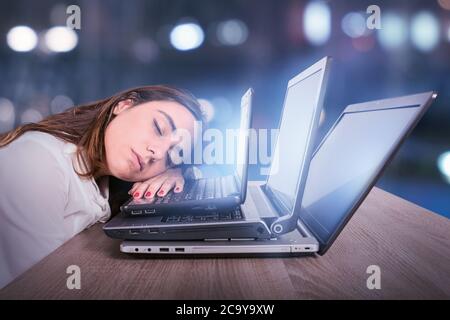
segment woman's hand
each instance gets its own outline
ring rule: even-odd
[[[167,170],[161,174],[145,181],[135,183],[128,193],[134,197],[135,199],[139,199],[143,197],[147,198],[151,198],[157,196],[164,197],[173,187],[176,194],[182,191],[184,186],[184,179],[180,168],[174,168]]]

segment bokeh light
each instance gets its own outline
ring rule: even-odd
[[[13,103],[8,99],[4,98],[0,98],[0,133],[2,133],[10,130],[13,129],[15,118],[15,112]]]
[[[235,45],[239,45],[243,43],[247,40],[248,34],[248,29],[245,23],[236,19],[220,22],[217,27],[217,38],[220,43],[224,45],[234,46]]]
[[[172,46],[178,50],[182,51],[186,51],[195,49],[201,46],[204,40],[204,33],[201,27],[198,24],[190,22],[192,23],[186,23],[180,24],[174,27],[170,34],[170,39]]]
[[[28,26],[16,26],[11,29],[7,34],[7,43],[10,48],[15,51],[20,52],[27,52],[32,50],[36,47],[38,38],[36,32]]]
[[[438,158],[437,162],[438,168],[440,172],[445,178],[447,181],[448,182],[450,183],[450,151],[448,151],[443,153],[438,157]]]
[[[427,52],[433,50],[439,42],[439,31],[440,29],[439,24],[435,16],[429,12],[423,11],[415,15],[411,23],[411,39],[416,48],[422,51]]]
[[[40,121],[43,119],[43,115],[38,110],[31,108],[27,109],[21,114],[21,115],[20,119],[22,124],[31,123],[35,123]]]
[[[78,37],[75,31],[66,27],[60,26],[50,28],[46,33],[44,37],[45,43],[48,49],[53,52],[67,52],[73,50],[77,45],[78,41]]]
[[[134,55],[137,60],[143,63],[149,63],[153,61],[158,57],[159,53],[159,48],[157,44],[152,39],[143,37],[138,39],[134,42],[132,47],[132,51]]]
[[[356,38],[364,35],[366,31],[366,20],[364,16],[360,13],[358,12],[351,12],[347,14],[346,14],[342,20],[341,25],[343,32],[347,35],[352,38]]]
[[[357,51],[362,52],[367,52],[373,49],[375,45],[375,42],[374,37],[370,36],[362,36],[364,37],[353,38],[352,41],[352,45]]]
[[[438,0],[439,5],[444,9],[449,10],[450,10],[450,0]]]
[[[325,2],[319,1],[314,1],[316,2],[311,2],[306,6],[304,14],[304,29],[305,35],[309,42],[315,45],[322,45],[327,42],[330,36],[331,30],[331,15],[330,10],[328,6]]]
[[[382,20],[382,27],[377,33],[379,42],[384,48],[389,50],[394,49],[398,49],[404,46],[406,43],[408,35],[408,30],[406,21],[397,14],[388,12],[383,15]]]
[[[56,95],[52,100],[50,104],[50,109],[53,114],[56,114],[64,111],[69,108],[74,106],[74,102],[68,96],[62,95]]]

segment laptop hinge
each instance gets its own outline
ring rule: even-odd
[[[287,212],[288,210],[283,204],[281,200],[277,196],[276,194],[266,187],[266,184],[261,186],[261,187],[269,200],[274,207],[275,207],[279,217],[274,219],[268,224],[270,229],[271,233],[275,235],[281,235],[292,231],[298,228],[298,223],[299,219],[295,219],[292,215]],[[286,214],[281,214],[286,212]]]
[[[317,239],[309,229],[307,225],[302,222],[300,218],[295,222],[295,229],[299,230],[303,237],[313,238],[317,240]],[[287,214],[286,216],[282,216],[278,218],[274,217],[270,217],[262,218],[263,221],[271,228],[274,223],[278,221],[283,217],[293,218],[291,216]],[[275,208],[278,214],[279,214],[280,210],[279,206],[275,202],[271,200],[274,197],[268,197],[269,200]],[[277,236],[286,233],[290,232],[293,230],[284,229],[281,233],[277,234]],[[279,201],[278,198],[277,201]]]

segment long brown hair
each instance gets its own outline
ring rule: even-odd
[[[81,177],[92,178],[90,177],[98,178],[100,173],[106,171],[106,167],[104,141],[104,134],[108,125],[115,116],[113,112],[114,107],[121,101],[127,100],[131,100],[134,106],[143,103],[151,101],[174,101],[179,103],[188,109],[194,116],[199,121],[205,122],[205,118],[201,108],[197,100],[191,93],[174,87],[161,85],[138,87],[124,91],[105,99],[86,104],[73,107],[63,112],[49,116],[38,123],[30,123],[22,125],[6,133],[0,135],[0,147],[4,147],[19,137],[26,132],[34,130],[51,134],[59,138],[77,145],[77,158],[85,164],[87,171],[83,173],[77,172]],[[84,155],[80,154],[84,149]]]

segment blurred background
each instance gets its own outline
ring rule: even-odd
[[[290,78],[325,55],[334,57],[318,143],[347,104],[432,90],[439,92],[438,98],[421,121],[378,183],[381,188],[450,218],[450,0],[408,1],[372,1],[357,0],[335,1],[263,0],[190,0],[108,1],[6,0],[1,2],[0,23],[0,132],[5,132],[23,123],[38,121],[50,114],[60,112],[75,105],[102,98],[131,87],[150,84],[172,84],[192,91],[210,111],[211,127],[236,128],[238,124],[240,97],[250,85],[256,92],[253,123],[255,128],[277,128],[287,82]],[[365,9],[374,3],[381,8],[381,29],[369,30],[365,24],[369,16]],[[65,27],[68,16],[66,10],[69,5],[79,5],[81,29],[72,30]],[[250,180],[262,179],[258,165],[251,165]]]

